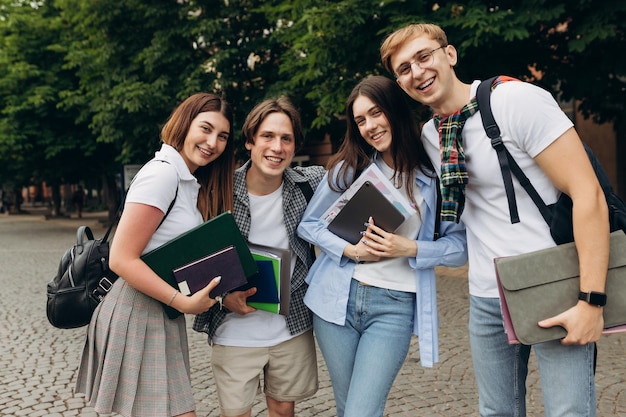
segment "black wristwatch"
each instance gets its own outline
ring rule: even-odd
[[[584,292],[580,291],[578,297],[579,300],[583,300],[592,305],[599,306],[605,306],[607,301],[607,296],[605,293],[590,291],[592,292]]]

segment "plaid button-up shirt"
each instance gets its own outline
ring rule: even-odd
[[[292,335],[300,333],[312,327],[312,315],[308,308],[304,305],[303,298],[308,286],[304,281],[308,271],[314,260],[308,243],[296,235],[296,229],[307,206],[307,201],[297,183],[308,182],[313,190],[317,188],[325,173],[325,169],[320,166],[287,168],[283,175],[283,215],[291,248],[297,257],[294,271],[291,278],[291,285],[289,313],[286,319],[289,330]],[[240,168],[235,171],[234,184],[234,205],[233,216],[244,238],[248,239],[251,223],[249,198],[245,180],[245,175],[251,164],[249,161]],[[195,331],[207,333],[210,340],[228,312],[227,308],[220,310],[218,304],[206,312],[196,316],[193,325]]]

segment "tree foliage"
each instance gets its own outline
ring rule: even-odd
[[[123,164],[145,162],[158,146],[160,127],[176,104],[195,91],[213,91],[223,94],[235,107],[237,131],[251,107],[266,97],[288,94],[301,110],[310,140],[328,133],[338,141],[344,128],[343,114],[346,97],[355,84],[368,74],[385,73],[380,63],[378,49],[385,36],[405,24],[421,21],[441,24],[460,53],[458,75],[467,81],[501,73],[535,81],[565,99],[581,100],[581,111],[599,121],[612,121],[623,133],[626,108],[625,3],[608,0],[438,0],[164,0],[151,2],[100,0],[0,0],[0,182],[11,180],[19,184],[44,180],[50,183],[73,182],[104,174],[110,180]]]
[[[74,180],[80,176],[80,171],[90,165],[87,161],[80,158],[88,142],[81,142],[87,132],[84,126],[75,123],[74,115],[59,109],[60,93],[74,82],[73,75],[63,69],[63,54],[59,52],[59,23],[58,14],[44,3],[38,8],[14,6],[9,13],[4,13],[0,19],[0,75],[0,104],[0,161],[0,177],[9,178],[19,186],[34,181],[61,179]],[[68,165],[66,160],[75,160],[74,164]]]
[[[592,116],[596,122],[614,122],[621,126],[626,107],[626,56],[618,52],[626,47],[626,2],[615,2],[608,0],[510,0],[497,2],[486,2],[488,7],[482,7],[482,2],[468,1],[465,6],[450,5],[445,19],[439,21],[451,34],[452,41],[460,48],[463,61],[460,66],[466,77],[485,77],[499,73],[507,73],[522,78],[531,79],[566,100],[576,99],[581,101],[580,110],[587,116]],[[536,70],[543,74],[540,80],[535,79]]]
[[[116,153],[115,160],[117,164],[145,162],[158,146],[159,127],[187,90],[185,85],[203,61],[194,48],[191,29],[183,13],[187,11],[174,1],[148,2],[133,0],[120,2],[105,0],[57,0],[56,4],[66,25],[63,41],[67,48],[65,68],[74,72],[79,81],[76,88],[63,91],[61,105],[65,109],[74,111],[79,122],[87,123],[96,143],[111,144]]]
[[[379,62],[378,48],[385,36],[394,30],[409,23],[426,22],[440,24],[446,31],[450,41],[459,50],[460,60],[457,70],[460,77],[468,81],[497,74],[507,74],[536,82],[567,100],[574,99],[582,100],[581,109],[588,115],[593,115],[597,121],[620,121],[626,109],[626,58],[619,51],[626,47],[625,31],[626,3],[607,0],[520,0],[498,1],[343,0],[339,1],[299,0],[288,7],[282,2],[275,2],[265,8],[275,20],[293,21],[292,25],[286,25],[274,35],[289,46],[281,61],[280,71],[288,76],[279,82],[289,88],[301,88],[316,105],[318,113],[312,125],[325,126],[342,110],[346,94],[361,76],[374,72],[386,74]],[[537,71],[544,75],[539,81],[536,77]]]

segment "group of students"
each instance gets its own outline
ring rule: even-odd
[[[525,416],[525,383],[531,346],[507,344],[492,258],[554,246],[548,228],[528,196],[516,183],[520,222],[511,225],[496,155],[484,131],[473,102],[478,81],[466,85],[456,77],[457,52],[438,25],[413,23],[389,35],[381,46],[381,62],[394,77],[369,76],[355,86],[346,103],[346,133],[340,148],[325,167],[290,167],[304,137],[298,110],[284,97],[262,101],[247,116],[241,132],[251,159],[235,171],[232,108],[217,95],[202,93],[191,96],[175,109],[161,131],[162,147],[140,171],[131,185],[111,249],[110,266],[121,278],[96,310],[89,327],[76,387],[100,413],[118,413],[125,416],[195,416],[185,318],[167,319],[160,303],[195,316],[193,329],[207,334],[212,353],[211,364],[222,416],[249,416],[262,382],[269,416],[294,416],[295,403],[315,394],[318,387],[316,339],[328,367],[339,417],[382,417],[387,396],[407,354],[412,334],[418,335],[421,364],[430,367],[439,360],[435,265],[461,266],[469,259],[470,318],[469,331],[481,416]],[[608,260],[608,220],[603,195],[575,129],[549,93],[525,82],[506,82],[493,89],[492,106],[507,146],[546,202],[555,201],[561,191],[573,200],[574,230],[581,266],[581,291],[603,292]],[[284,316],[253,309],[245,301],[256,289],[231,292],[218,303],[208,295],[216,281],[187,298],[164,282],[141,260],[141,255],[226,210],[232,211],[240,231],[249,242],[291,250],[290,314]],[[533,345],[540,369],[546,417],[595,416],[594,348],[603,328],[602,308],[580,301],[574,308],[539,323],[543,327],[562,325],[568,332],[566,339]],[[358,243],[352,245],[329,231],[320,217],[371,163],[376,165],[411,203],[416,212],[394,232],[383,230],[370,218]],[[407,96],[431,108],[435,116],[420,130]],[[305,181],[315,192],[309,203],[299,184]],[[443,216],[438,218],[437,205],[440,173]],[[310,243],[320,250],[316,260],[310,250]],[[174,204],[164,222],[158,227],[172,200]]]

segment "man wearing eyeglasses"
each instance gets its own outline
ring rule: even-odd
[[[398,30],[385,39],[380,50],[383,64],[409,96],[432,109],[434,116],[423,128],[422,140],[442,179],[442,219],[458,221],[461,217],[466,226],[469,252],[470,338],[474,370],[479,392],[479,411],[481,416],[526,416],[525,384],[531,345],[509,345],[504,330],[493,261],[495,257],[515,255],[554,246],[548,227],[531,199],[518,182],[514,182],[520,222],[512,225],[497,155],[485,133],[474,97],[479,81],[468,84],[458,80],[454,70],[458,56],[455,47],[449,44],[445,33],[439,26],[428,24],[413,24]],[[608,212],[604,196],[579,137],[572,124],[548,92],[530,84],[501,76],[496,82],[491,97],[493,113],[507,148],[547,204],[555,202],[562,191],[573,200],[573,229],[581,267],[581,292],[604,293],[609,251]],[[545,413],[549,417],[595,416],[594,351],[603,327],[602,307],[582,300],[570,309],[538,323],[542,327],[563,326],[568,332],[564,339],[533,345],[540,371]]]

